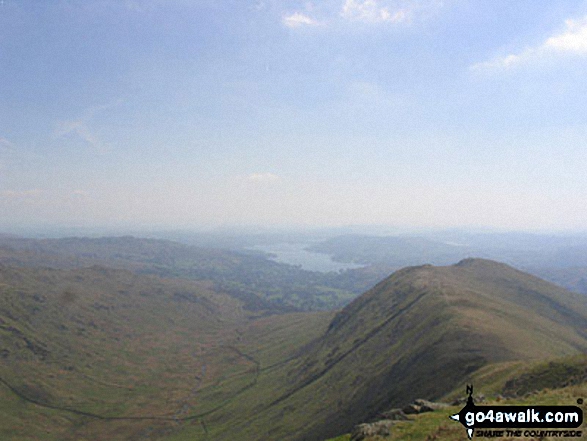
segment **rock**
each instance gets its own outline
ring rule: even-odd
[[[457,398],[450,404],[454,406],[457,405],[466,404],[468,400],[468,398]],[[477,396],[473,397],[474,404],[475,403],[483,403],[487,400],[483,394],[478,394]]]
[[[389,436],[391,433],[391,428],[394,423],[390,420],[383,420],[372,423],[368,423],[357,425],[353,430],[351,434],[351,441],[362,441],[368,437],[379,436]]]
[[[385,419],[395,421],[402,421],[409,420],[409,417],[401,410],[403,409],[396,408],[382,413],[381,416]]]
[[[420,407],[420,413],[433,411],[437,410],[441,410],[447,408],[449,405],[445,403],[433,402],[427,400],[421,399],[416,399],[413,403]]]
[[[402,409],[406,415],[415,414],[434,411],[443,409],[449,406],[449,404],[443,403],[434,402],[422,399],[416,399],[416,400]],[[459,402],[457,402],[452,405],[459,404]]]
[[[410,403],[401,410],[405,413],[403,414],[409,415],[416,414],[420,413],[420,406],[414,403]]]

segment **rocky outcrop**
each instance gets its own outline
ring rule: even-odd
[[[422,399],[417,399],[413,402],[402,409],[406,415],[412,414],[416,414],[434,411],[443,409],[449,406],[445,403],[441,403],[433,402]]]
[[[395,421],[405,421],[410,419],[403,411],[402,409],[396,409],[398,408],[381,413],[380,415],[383,419]]]
[[[375,436],[389,436],[393,425],[400,421],[409,421],[413,420],[408,415],[418,414],[426,412],[430,412],[447,408],[449,405],[445,403],[433,402],[422,399],[417,399],[402,409],[396,408],[379,414],[384,419],[371,423],[366,423],[355,426],[351,434],[351,441],[359,441],[368,440]]]
[[[372,423],[366,423],[355,426],[351,434],[351,441],[362,441],[370,437],[377,436],[389,436],[391,433],[391,427],[393,426],[394,422],[390,420],[383,420]]]
[[[486,397],[482,394],[478,394],[472,398],[475,404],[478,404],[486,402]],[[467,402],[468,398],[466,397],[463,397],[455,399],[451,404],[454,406],[459,405],[465,405]]]

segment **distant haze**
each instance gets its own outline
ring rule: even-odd
[[[320,2],[259,0],[244,1],[126,0],[51,1],[4,0],[0,7],[0,230],[60,226],[71,228],[213,228],[221,226],[301,226],[386,225],[415,228],[484,227],[512,230],[585,230],[587,226],[587,81],[587,4],[584,0],[554,1],[325,0]]]

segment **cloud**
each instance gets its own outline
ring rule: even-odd
[[[298,28],[304,26],[318,26],[320,23],[316,20],[306,15],[299,12],[294,13],[289,15],[284,15],[282,19],[282,23],[289,28]]]
[[[86,109],[78,119],[63,121],[58,122],[54,131],[54,136],[59,138],[74,135],[78,137],[88,145],[94,149],[98,154],[105,154],[110,150],[110,146],[105,143],[99,138],[91,127],[96,121],[97,115],[113,108],[120,106],[124,101],[119,99],[108,103],[91,107]]]
[[[268,183],[275,182],[279,180],[279,176],[275,175],[276,174],[265,172],[267,173],[254,173],[248,176],[247,179],[248,181],[256,183]]]
[[[383,5],[381,1],[377,0],[346,0],[340,13],[343,18],[353,21],[359,21],[367,23],[379,23],[383,22],[394,23],[400,23],[409,21],[412,11],[409,7],[403,8],[393,8],[388,5]]]
[[[306,3],[305,11],[282,15],[282,24],[290,28],[299,28],[305,26],[321,26],[326,27],[343,23],[357,23],[373,25],[382,24],[411,24],[415,19],[425,20],[445,6],[446,0],[334,0],[331,2],[326,2],[327,6],[316,7],[310,2]],[[322,12],[320,21],[314,18],[318,11]],[[333,10],[332,3],[337,3]]]
[[[581,55],[587,55],[587,16],[577,20],[570,19],[565,21],[566,26],[565,30],[548,38],[538,46],[530,47],[523,50],[518,53],[510,54],[472,65],[470,69],[474,71],[493,70],[506,70],[527,63],[555,57],[562,54]]]
[[[81,120],[65,121],[59,122],[54,132],[55,136],[60,137],[66,137],[67,135],[74,134],[80,138],[97,152],[103,154],[109,150],[106,145],[102,143],[100,139],[89,129],[88,125],[84,120],[80,119]]]
[[[579,54],[587,54],[587,16],[579,20],[566,19],[566,31],[558,35],[548,38],[544,44],[544,48],[551,49],[560,52],[567,52]]]

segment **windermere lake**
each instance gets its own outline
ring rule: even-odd
[[[262,245],[257,245],[248,249],[264,252],[268,254],[268,258],[274,261],[281,263],[298,266],[305,270],[323,272],[336,272],[348,269],[354,269],[363,267],[366,265],[358,264],[337,262],[333,260],[330,255],[308,251],[304,249],[312,244],[306,243],[278,243],[280,244]]]

